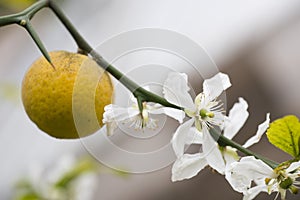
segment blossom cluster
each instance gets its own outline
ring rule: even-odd
[[[148,128],[152,129],[157,127],[154,115],[163,113],[175,119],[180,123],[171,140],[171,143],[177,159],[174,163],[172,169],[172,181],[178,181],[191,178],[198,174],[201,170],[208,166],[224,176],[234,190],[243,194],[243,200],[249,200],[253,199],[261,192],[265,192],[269,193],[276,192],[281,195],[281,199],[285,199],[287,189],[294,194],[298,192],[297,187],[298,183],[296,179],[300,176],[300,162],[296,160],[293,162],[289,162],[273,167],[263,161],[252,156],[239,157],[237,149],[222,143],[210,133],[211,129],[215,129],[221,132],[222,135],[231,141],[245,123],[249,115],[248,111],[248,103],[244,99],[240,97],[230,110],[227,116],[223,104],[218,97],[227,89],[231,86],[229,76],[223,73],[219,73],[203,82],[203,92],[197,95],[194,100],[189,92],[188,79],[187,75],[183,73],[173,72],[168,75],[163,87],[164,98],[169,102],[181,108],[179,109],[164,107],[158,104],[148,102],[144,102],[142,112],[140,112],[136,99],[132,98],[132,106],[128,108],[120,107],[116,105],[109,105],[105,107],[104,120],[109,134],[112,134],[117,122],[129,123],[137,129]],[[258,126],[256,134],[246,141],[242,147],[247,148],[260,141],[260,139],[269,127],[270,121],[270,116],[267,112],[265,121]],[[192,154],[185,152],[191,144],[195,144],[200,145],[199,152]]]

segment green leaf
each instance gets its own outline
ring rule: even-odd
[[[295,158],[299,156],[299,148],[300,128],[300,124],[299,120],[296,116],[292,115],[290,115],[282,118],[278,119],[271,123],[269,128],[267,131],[267,135],[268,139],[273,145],[291,155]]]

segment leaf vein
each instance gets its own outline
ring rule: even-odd
[[[286,120],[284,120],[285,123],[290,135],[292,144],[293,152],[294,156],[298,155],[297,154],[297,151],[295,147],[295,143],[293,135],[293,132],[290,127]]]

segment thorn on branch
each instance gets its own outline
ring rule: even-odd
[[[38,35],[31,24],[30,20],[27,17],[26,19],[22,19],[20,22],[20,25],[25,28],[30,35],[32,39],[33,39],[35,43],[38,47],[40,51],[41,51],[43,55],[53,68],[55,69],[55,68],[52,62],[49,54]]]

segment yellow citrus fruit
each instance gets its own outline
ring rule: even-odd
[[[62,51],[49,52],[54,68],[50,65],[44,57],[40,58],[33,63],[25,75],[22,84],[22,99],[25,110],[29,117],[41,130],[54,137],[59,138],[70,139],[82,137],[92,134],[101,128],[104,109],[104,106],[111,103],[113,94],[113,86],[109,75],[90,58],[84,55]]]

